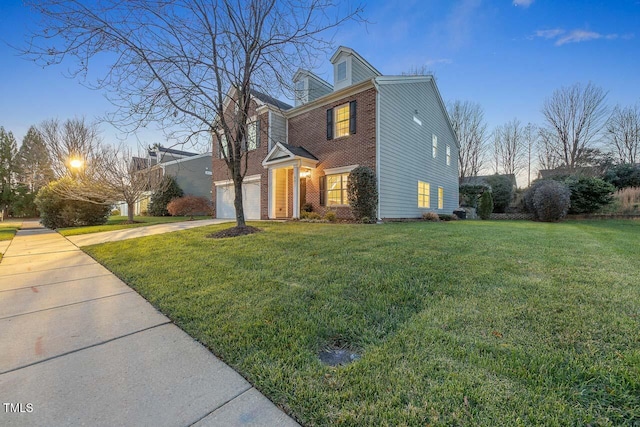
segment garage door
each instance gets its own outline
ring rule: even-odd
[[[260,181],[243,182],[243,203],[245,219],[260,219]],[[232,184],[228,185],[220,186],[216,188],[217,197],[216,204],[217,218],[234,219],[235,217],[234,198],[235,192]]]

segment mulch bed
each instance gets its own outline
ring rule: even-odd
[[[236,226],[231,228],[225,229],[218,232],[207,235],[206,237],[211,238],[225,238],[242,236],[256,233],[262,231],[261,229],[254,227],[250,226],[246,226],[240,227]]]

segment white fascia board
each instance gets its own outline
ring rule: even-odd
[[[368,79],[335,92],[333,92],[324,96],[302,105],[291,109],[284,112],[284,116],[287,118],[291,118],[327,104],[331,103],[340,99],[348,97],[374,87],[374,79]]]
[[[249,182],[260,181],[261,177],[260,173],[255,175],[247,176],[243,179],[243,183]],[[214,185],[217,187],[220,186],[224,186],[233,184],[233,180],[223,180],[219,181],[214,181]]]
[[[208,153],[204,153],[193,156],[186,157],[179,159],[167,162],[162,163],[158,164],[164,169],[164,166],[181,163],[183,163],[187,161],[201,158],[209,156],[212,156],[212,152],[206,152]]]
[[[428,75],[424,76],[380,76],[375,78],[376,82],[380,85],[391,84],[405,83],[428,82],[433,81],[433,77]]]

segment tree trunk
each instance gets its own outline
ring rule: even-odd
[[[128,221],[129,223],[133,223],[134,221],[135,201],[134,203],[127,202],[128,212]]]
[[[234,176],[234,188],[235,190],[234,205],[236,213],[236,227],[242,227],[246,226],[243,207],[243,202],[242,181],[242,177],[238,175],[239,176]]]

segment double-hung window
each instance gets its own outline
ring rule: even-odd
[[[329,140],[346,136],[356,133],[356,123],[357,105],[356,101],[351,101],[327,110],[327,140]]]
[[[432,154],[433,158],[436,158],[437,156],[437,152],[438,144],[437,137],[436,135],[432,135]]]
[[[451,152],[450,147],[451,146],[447,145],[446,150],[446,162],[447,166],[450,166],[451,162]]]
[[[438,209],[443,209],[444,205],[444,192],[443,187],[438,187]]]
[[[246,138],[247,142],[246,147],[247,151],[249,151],[257,149],[259,145],[259,123],[257,120],[247,124],[247,136]]]
[[[320,177],[320,202],[321,206],[344,205],[348,205],[347,190],[347,182],[349,174],[347,171],[347,173],[333,174]]]
[[[229,154],[228,150],[228,146],[227,142],[226,135],[222,134],[219,139],[220,143],[220,147],[219,154],[220,158],[223,159],[226,157],[228,158],[228,154]]]
[[[430,208],[430,184],[422,181],[418,181],[418,208]]]

